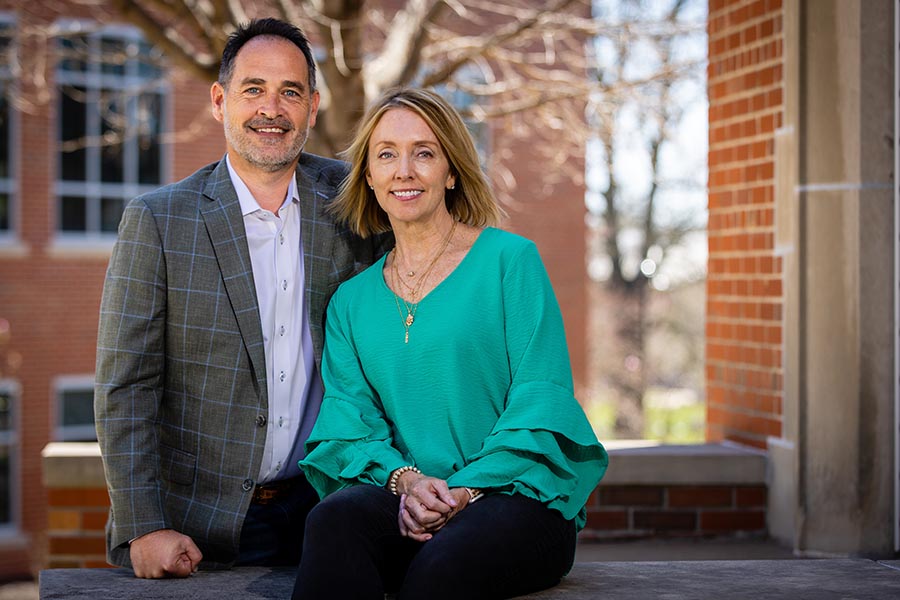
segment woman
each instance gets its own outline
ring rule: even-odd
[[[301,465],[311,483],[325,499],[309,515],[294,598],[382,598],[386,590],[401,598],[504,598],[552,587],[572,567],[577,531],[584,525],[586,500],[606,469],[607,457],[573,395],[570,367],[560,311],[534,243],[492,227],[502,216],[480,167],[474,144],[458,114],[445,100],[429,91],[402,89],[386,93],[365,115],[347,155],[352,169],[335,205],[336,215],[363,237],[392,229],[397,247],[365,272],[342,284],[328,305],[323,373],[325,398]]]

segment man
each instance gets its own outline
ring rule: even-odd
[[[202,169],[182,181],[133,200],[124,212],[104,287],[98,338],[95,415],[111,502],[107,534],[108,559],[114,564],[133,567],[137,577],[188,576],[199,568],[226,568],[233,564],[298,564],[306,513],[318,499],[296,465],[321,403],[322,389],[319,374],[325,305],[339,283],[371,263],[380,253],[377,240],[361,240],[333,223],[324,210],[346,172],[342,162],[300,153],[316,117],[319,100],[310,46],[300,29],[272,18],[251,22],[231,35],[224,50],[218,81],[211,88],[212,112],[225,128],[226,158]]]

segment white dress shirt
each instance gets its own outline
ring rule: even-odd
[[[301,473],[297,463],[305,454],[302,440],[297,439],[305,406],[314,393],[321,402],[322,386],[314,365],[314,358],[306,301],[300,206],[296,178],[292,178],[286,197],[277,214],[261,208],[248,188],[233,169],[230,160],[226,157],[229,173],[240,203],[245,227],[260,313],[267,373],[268,407],[267,433],[264,454],[257,482],[262,483],[292,477]]]

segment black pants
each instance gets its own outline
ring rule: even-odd
[[[397,520],[400,499],[384,489],[370,485],[357,485],[328,496],[311,511],[307,520],[303,554],[292,598],[306,600],[327,598],[383,600],[385,592],[397,592],[397,600],[497,598],[507,598],[555,586],[573,564],[576,540],[575,524],[536,501],[520,496],[488,495],[465,508],[427,542],[418,543],[400,535]]]

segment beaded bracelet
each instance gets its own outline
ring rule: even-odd
[[[397,491],[397,486],[400,476],[404,473],[412,471],[420,475],[423,473],[416,467],[411,465],[407,465],[394,470],[391,475],[387,486],[390,492],[395,495],[399,495]]]

